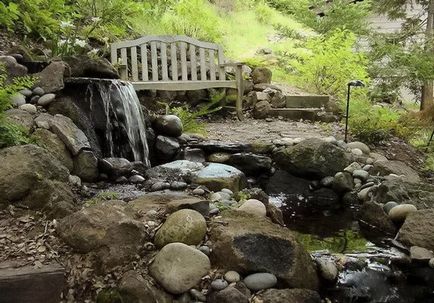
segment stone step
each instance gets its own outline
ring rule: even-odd
[[[0,267],[0,303],[59,303],[61,293],[65,284],[64,269],[57,264],[55,265],[44,265],[40,268],[36,268],[32,266],[27,266],[18,268],[6,267],[4,268]]]
[[[286,101],[286,108],[318,108],[325,107],[329,104],[330,96],[326,95],[287,95],[286,97],[285,95]]]
[[[271,109],[269,113],[270,118],[271,117],[278,117],[280,116],[287,119],[294,120],[299,120],[301,119],[311,121],[318,121],[318,113],[322,113],[322,110],[318,108],[277,108],[275,109]]]

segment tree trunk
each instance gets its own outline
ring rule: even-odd
[[[427,19],[426,36],[425,34],[426,41],[426,45],[427,51],[431,52],[434,56],[434,51],[431,44],[433,36],[434,11],[434,0],[430,0],[428,6],[428,14]],[[423,110],[427,108],[433,104],[433,95],[434,91],[433,84],[433,80],[426,80],[422,88],[422,96],[421,105],[420,109]]]

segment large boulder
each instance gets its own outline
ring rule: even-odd
[[[333,176],[338,172],[342,171],[352,162],[351,155],[341,148],[329,142],[324,141],[320,139],[313,138],[311,139],[307,139],[294,146],[278,149],[273,155],[274,159],[280,167],[295,175],[310,177],[316,177],[320,178],[328,176]]]
[[[119,289],[123,299],[125,297],[126,302],[133,303],[172,303],[174,299],[170,295],[159,289],[151,282],[149,278],[145,280],[145,278],[135,271],[132,270],[125,273],[122,278],[119,284]]]
[[[434,250],[434,209],[425,209],[410,213],[407,217],[398,234],[398,240],[405,244],[409,246],[418,246],[426,248],[430,250]]]
[[[272,167],[272,162],[271,158],[262,155],[258,155],[251,153],[238,153],[230,155],[229,159],[226,163],[239,169],[248,175],[259,175],[263,173],[269,173]]]
[[[26,133],[30,133],[34,126],[34,122],[32,114],[24,110],[20,109],[10,109],[5,112],[7,120],[20,126],[21,126]]]
[[[86,56],[78,56],[76,57],[71,57],[65,58],[65,60],[71,68],[71,77],[83,77],[96,78],[115,79],[119,79],[120,77],[117,71],[106,58],[90,58]]]
[[[6,70],[7,80],[8,82],[12,82],[14,78],[24,76],[27,74],[28,70],[25,66],[19,64],[15,58],[11,56],[0,56],[0,64],[4,65]]]
[[[155,235],[155,243],[158,247],[162,247],[170,243],[179,242],[190,245],[197,245],[201,242],[205,235],[207,226],[204,217],[197,211],[189,209],[182,209],[170,215],[162,226]]]
[[[174,115],[164,115],[157,117],[154,122],[153,125],[154,130],[159,134],[166,136],[173,137],[178,137],[182,134],[183,128],[182,122],[180,118]]]
[[[381,160],[383,161],[375,161],[374,166],[370,171],[371,175],[378,175],[385,176],[390,174],[394,174],[400,176],[404,176],[405,180],[410,183],[417,183],[421,181],[421,180],[417,172],[412,168],[403,162],[399,161],[387,161]]]
[[[45,93],[53,93],[62,90],[64,87],[64,77],[68,77],[70,74],[70,69],[68,65],[62,61],[55,61],[51,63],[39,73],[34,75],[38,78],[37,85],[43,89]]]
[[[149,267],[149,272],[164,288],[164,289],[173,294],[182,294],[200,282],[202,277],[207,274],[211,267],[208,257],[200,251],[185,244],[181,243],[171,243],[162,248],[155,258],[153,262]]]
[[[373,196],[374,200],[380,203],[386,203],[390,201],[394,201],[400,204],[406,203],[415,205],[418,209],[433,208],[434,206],[434,185],[422,182],[414,183],[408,182],[404,179],[393,177],[386,177],[386,180],[381,183],[380,186],[376,187],[373,192]]]
[[[246,183],[246,179],[244,173],[239,170],[238,169],[228,165],[215,163],[211,163],[201,170],[197,172],[193,178],[193,182],[197,184],[206,186],[209,189],[213,191],[218,191],[226,188],[231,190],[235,193],[239,191],[244,188]]]
[[[98,166],[98,160],[92,151],[88,150],[81,150],[79,154],[74,158],[74,174],[82,179],[83,181],[90,182],[96,181],[99,175]]]
[[[58,137],[57,135],[45,129],[39,128],[34,131],[32,136],[37,142],[39,146],[43,147],[65,166],[71,173],[73,169],[73,161],[70,153],[62,141]]]
[[[264,100],[257,102],[254,106],[253,113],[253,117],[256,119],[264,119],[268,117],[268,115],[272,108],[270,103],[268,101]]]
[[[251,75],[254,84],[265,83],[271,83],[272,77],[272,72],[270,69],[263,67],[258,67],[254,69]]]
[[[180,150],[180,145],[178,141],[174,138],[160,135],[156,138],[155,148],[157,153],[157,157],[162,160],[167,161],[173,159]]]
[[[283,284],[292,287],[306,288],[316,290],[318,287],[318,279],[313,261],[305,249],[297,241],[294,235],[288,230],[272,223],[266,219],[242,212],[231,210],[223,213],[223,216],[216,221],[211,222],[210,240],[213,244],[212,256],[213,264],[223,269],[236,271],[243,274],[247,274],[253,272],[266,272],[274,274]]]
[[[134,167],[132,163],[128,160],[124,158],[118,158],[113,157],[109,158],[99,159],[99,168],[101,172],[107,174],[107,176],[111,178],[112,179],[116,179],[121,176],[130,175]]]
[[[320,303],[321,299],[319,295],[316,291],[305,289],[270,289],[258,295],[257,299],[252,302],[257,303],[315,303]]]
[[[33,145],[21,145],[7,148],[0,150],[0,204],[19,203],[32,209],[44,210],[54,216],[63,216],[72,210],[74,206],[73,195],[66,184],[69,176],[68,170],[52,155],[43,148]]]
[[[133,219],[125,213],[123,206],[117,203],[108,201],[78,211],[62,219],[58,224],[57,231],[60,237],[77,252],[84,253],[95,252],[104,268],[111,268],[122,264],[133,259],[136,254],[138,254],[145,241],[149,241],[144,224]]]
[[[165,164],[153,167],[147,170],[146,173],[147,178],[151,179],[162,180],[167,180],[171,181],[184,179],[183,180],[189,181],[201,170],[206,166],[198,162],[194,162],[186,160],[177,160]]]
[[[362,224],[367,224],[367,227],[372,227],[379,232],[384,235],[385,234],[394,237],[396,233],[397,229],[396,227],[388,216],[384,211],[382,206],[380,204],[373,202],[365,202],[362,206],[360,210],[358,215],[360,219]]]

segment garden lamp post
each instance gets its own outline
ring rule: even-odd
[[[347,101],[346,108],[346,114],[345,119],[346,117],[345,124],[345,138],[344,140],[347,144],[348,128],[349,113],[350,99],[351,91],[351,87],[363,87],[365,86],[363,82],[360,80],[353,80],[348,83]]]

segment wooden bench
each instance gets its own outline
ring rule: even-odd
[[[111,63],[119,66],[121,79],[131,81],[136,90],[165,90],[170,91],[193,90],[216,88],[230,88],[237,89],[237,98],[236,105],[238,118],[242,120],[242,98],[244,93],[242,71],[242,63],[228,63],[225,58],[222,47],[217,44],[199,41],[185,36],[146,36],[135,40],[118,42],[111,45]],[[235,80],[226,80],[226,69],[229,65],[235,68]]]

